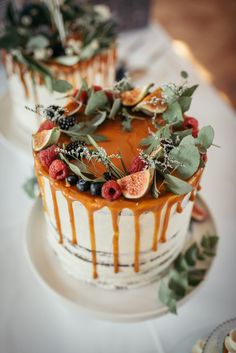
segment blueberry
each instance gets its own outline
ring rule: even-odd
[[[81,179],[77,182],[76,187],[77,187],[79,191],[84,192],[89,190],[90,186],[91,183],[88,181]]]
[[[70,175],[66,178],[66,182],[72,186],[76,185],[78,181],[78,176],[76,175],[72,175],[74,174]]]
[[[98,182],[93,182],[95,183],[91,183],[90,188],[90,193],[94,196],[99,196],[101,195],[101,191],[103,184],[104,183]]]

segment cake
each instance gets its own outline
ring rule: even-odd
[[[6,12],[4,29],[0,34],[0,47],[2,51],[2,57],[8,78],[8,82],[11,104],[13,111],[12,115],[20,127],[31,133],[38,128],[39,120],[37,116],[33,119],[31,113],[25,110],[25,106],[40,104],[48,105],[57,102],[59,98],[63,99],[62,94],[70,90],[72,86],[77,87],[81,85],[83,77],[88,83],[106,86],[113,84],[115,76],[115,69],[116,57],[115,40],[116,24],[107,7],[100,5],[76,4],[75,0],[60,1],[60,8],[55,0],[38,2],[28,2],[19,9],[15,8],[15,2],[9,2]]]
[[[223,353],[235,353],[236,351],[236,329],[233,330],[232,329],[226,337],[224,343],[223,349]]]
[[[129,288],[144,286],[160,278],[166,273],[185,245],[194,200],[198,190],[207,159],[207,150],[212,144],[214,132],[211,126],[205,126],[199,130],[198,120],[185,114],[191,104],[191,97],[197,86],[188,87],[186,81],[178,85],[172,83],[155,88],[151,83],[142,88],[134,88],[126,77],[109,89],[87,85],[85,81],[77,92],[77,96],[71,98],[64,107],[52,106],[41,108],[39,112],[42,118],[41,126],[33,136],[33,150],[35,166],[48,228],[48,239],[63,269],[76,278],[108,289]]]

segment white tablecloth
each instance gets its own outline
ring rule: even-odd
[[[0,141],[0,209],[1,213],[0,230],[1,241],[0,254],[0,353],[45,353],[54,352],[61,353],[90,352],[113,353],[125,351],[138,353],[155,352],[162,353],[160,341],[165,352],[185,353],[178,351],[178,343],[192,335],[195,331],[207,335],[210,328],[229,318],[236,316],[236,278],[235,274],[236,224],[236,166],[235,162],[236,140],[236,114],[219,96],[214,88],[203,82],[189,62],[175,54],[168,37],[160,28],[151,28],[137,35],[155,36],[160,53],[149,68],[146,80],[162,82],[172,77],[176,79],[180,70],[186,68],[191,74],[190,80],[202,83],[195,96],[190,112],[199,119],[201,124],[212,124],[216,132],[215,142],[222,148],[212,148],[209,154],[209,162],[204,176],[202,194],[211,209],[216,221],[220,238],[219,251],[208,279],[194,297],[180,309],[178,316],[168,315],[162,318],[140,323],[120,324],[97,321],[73,312],[56,300],[49,291],[41,285],[32,273],[26,258],[24,239],[27,215],[32,203],[23,192],[22,185],[27,177],[31,175],[31,165],[27,157]],[[141,53],[130,55],[129,65],[139,67],[145,58],[146,53],[155,47],[151,38]],[[121,56],[128,50],[126,46],[135,34],[125,36]],[[3,82],[0,86],[0,93],[3,88]],[[154,59],[156,53],[151,53]]]

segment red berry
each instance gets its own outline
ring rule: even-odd
[[[53,145],[49,147],[48,148],[43,150],[38,153],[38,157],[40,161],[44,168],[48,170],[51,164],[58,156],[57,146],[55,145]]]
[[[65,179],[68,175],[69,173],[69,169],[67,165],[62,161],[58,159],[55,159],[51,164],[49,168],[49,176],[54,179],[57,180],[61,180]]]
[[[38,132],[40,132],[44,130],[50,130],[54,128],[55,126],[55,124],[51,121],[47,120],[43,122],[40,126],[38,130]]]
[[[192,129],[192,136],[196,138],[198,135],[199,130],[198,127],[198,120],[192,117],[184,116],[184,121],[182,125],[184,129]]]
[[[84,90],[83,90],[80,95],[80,96],[79,100],[84,104],[88,103],[87,102],[87,97],[88,99],[87,92]]]
[[[109,201],[112,201],[117,199],[120,197],[122,193],[121,188],[118,183],[114,180],[110,180],[103,184],[101,193],[103,198]]]
[[[105,93],[107,97],[107,99],[110,100],[108,101],[112,103],[113,101],[113,95],[112,91],[105,91]]]
[[[74,89],[72,96],[75,98],[77,95],[79,90],[78,89]]]
[[[129,169],[129,173],[131,174],[141,171],[145,169],[146,165],[145,161],[144,161],[138,156],[134,158]]]
[[[93,89],[95,92],[103,90],[102,89],[102,87],[98,85],[93,85]]]

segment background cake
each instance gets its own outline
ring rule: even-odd
[[[106,288],[132,288],[150,283],[165,273],[181,251],[185,243],[194,199],[197,192],[206,160],[206,151],[212,143],[214,132],[209,125],[199,131],[197,119],[183,115],[191,104],[191,97],[197,86],[188,87],[185,81],[181,85],[169,84],[150,91],[152,84],[142,88],[133,88],[125,78],[114,85],[111,90],[103,90],[98,86],[88,87],[84,81],[77,95],[64,107],[48,107],[38,112],[45,118],[39,130],[33,137],[35,169],[41,191],[48,228],[49,241],[64,268],[72,275],[79,279],[100,285]]]
[[[20,125],[30,132],[34,131],[38,126],[38,119],[25,110],[25,105],[46,104],[51,104],[62,98],[61,93],[68,92],[71,88],[81,86],[82,78],[86,78],[88,83],[109,86],[114,82],[116,61],[115,38],[116,25],[107,7],[100,5],[94,6],[79,4],[72,0],[60,2],[60,8],[57,1],[27,2],[21,9],[15,8],[15,2],[9,2],[6,12],[5,25],[4,29],[0,35],[0,46],[3,50],[2,55],[8,77],[9,88],[14,116]]]

